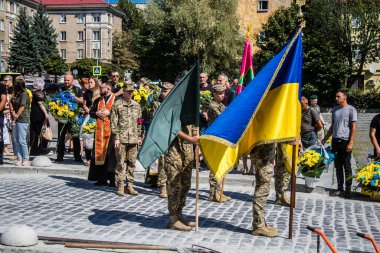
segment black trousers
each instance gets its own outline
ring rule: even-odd
[[[42,127],[44,122],[43,121],[39,121],[37,122],[31,121],[30,124],[29,128],[30,132],[30,155],[39,155],[41,152],[42,151],[39,145],[40,136]]]
[[[4,153],[4,139],[3,134],[4,122],[4,118],[2,117],[0,117],[0,162],[2,165]]]
[[[352,179],[352,175],[351,160],[352,152],[347,152],[347,150],[346,149],[349,141],[341,139],[333,138],[332,141],[332,148],[335,154],[334,164],[335,164],[338,187],[339,192],[340,191],[344,191],[343,187],[344,181],[345,183],[346,191],[351,191]]]
[[[65,123],[67,124],[62,123],[58,123],[58,139],[57,154],[57,158],[60,159],[64,157],[65,147],[65,137],[67,133],[72,133],[71,128],[72,130],[72,124],[70,123]],[[80,141],[78,136],[72,138],[74,149],[74,156],[75,160],[77,160],[81,159],[80,142]]]

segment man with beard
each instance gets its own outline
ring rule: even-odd
[[[91,162],[88,178],[88,180],[97,181],[94,185],[108,185],[107,180],[110,180],[110,186],[115,186],[115,176],[114,169],[116,166],[116,159],[114,146],[114,142],[111,137],[111,124],[110,113],[113,105],[117,98],[112,92],[112,84],[108,82],[100,85],[100,97],[95,100],[90,112],[91,118],[95,118],[96,122],[94,146],[94,155]]]

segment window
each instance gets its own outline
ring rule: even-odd
[[[84,35],[83,31],[78,31],[78,34],[77,41],[83,41],[84,39]]]
[[[83,49],[78,49],[77,54],[77,59],[83,59],[84,53]]]
[[[0,0],[0,9],[3,10],[4,10],[4,0]]]
[[[4,28],[5,26],[4,27],[5,23],[4,20],[0,20],[0,30],[3,31],[6,29]]]
[[[355,61],[359,61],[361,57],[360,46],[358,45],[353,45],[352,48],[352,60]]]
[[[10,2],[10,7],[9,12],[14,13],[14,3],[12,2]]]
[[[61,48],[60,53],[61,58],[66,59],[66,49],[62,49]]]
[[[60,19],[60,23],[66,23],[66,14],[61,14]]]
[[[60,34],[60,41],[66,41],[66,32],[64,31],[63,30]]]
[[[93,31],[93,40],[95,41],[99,41],[100,39],[100,31]]]
[[[83,23],[84,19],[84,15],[82,14],[78,14],[76,15],[77,19],[77,23]]]
[[[99,52],[100,54],[100,49],[94,49],[92,50],[93,52],[93,58],[97,59],[101,58],[98,56],[100,56]]]
[[[1,40],[0,43],[0,51],[3,52],[4,52],[4,40]]]
[[[93,16],[93,22],[98,23],[100,22],[100,14],[95,14],[91,15]]]
[[[264,12],[268,11],[268,0],[259,0],[258,5],[258,11],[266,11]]]
[[[357,29],[361,27],[361,25],[360,18],[356,16],[352,16],[351,23],[351,27],[355,29]]]
[[[265,33],[266,32],[262,31],[260,33],[259,31],[258,38],[258,43],[260,44],[264,43],[265,37]]]
[[[12,34],[13,32],[13,22],[10,21],[9,24],[9,33]]]

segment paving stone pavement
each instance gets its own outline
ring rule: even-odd
[[[311,234],[306,228],[307,225],[323,228],[328,237],[341,253],[351,250],[375,252],[369,242],[355,236],[356,231],[372,234],[380,243],[379,221],[380,217],[380,204],[363,199],[346,200],[313,193],[298,192],[294,217],[293,241],[288,239],[288,220],[289,208],[273,205],[274,195],[273,189],[266,205],[266,217],[267,223],[279,228],[279,237],[273,239],[251,235],[252,211],[252,187],[226,185],[226,194],[232,197],[232,201],[222,204],[207,201],[208,193],[208,185],[200,185],[200,230],[189,232],[174,231],[166,229],[168,219],[167,200],[159,198],[157,189],[147,188],[141,183],[136,183],[140,196],[117,197],[113,188],[107,186],[97,187],[80,177],[70,176],[25,175],[3,174],[0,178],[0,233],[10,224],[26,224],[35,229],[38,235],[100,240],[105,240],[146,244],[165,245],[182,249],[197,244],[223,252],[316,252],[316,236]],[[184,214],[190,218],[194,218],[195,192],[193,187],[189,195]],[[41,244],[44,252],[75,252],[74,250],[56,247],[51,251]],[[323,241],[321,252],[329,252]],[[7,246],[1,246],[0,251],[6,251]]]

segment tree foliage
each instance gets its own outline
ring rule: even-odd
[[[60,55],[56,52],[53,56],[50,57],[45,59],[42,64],[44,69],[45,70],[49,73],[54,75],[55,77],[55,83],[57,83],[57,75],[62,75],[69,70],[69,65],[65,63],[65,60],[59,56]]]
[[[46,8],[41,2],[38,6],[37,10],[33,17],[33,20],[31,28],[34,35],[34,43],[35,53],[37,60],[38,66],[37,64],[36,69],[40,74],[43,69],[43,62],[47,59],[54,56],[58,52],[57,47],[57,35],[54,27],[53,26],[52,21],[46,14]]]
[[[128,0],[119,0],[117,6],[118,9],[125,13],[125,15],[122,22],[122,27],[123,31],[129,31],[133,30],[138,29],[143,25],[143,16],[140,10],[133,3]]]
[[[318,94],[322,105],[330,105],[334,100],[335,91],[350,84],[350,77],[354,76],[353,81],[358,80],[366,64],[379,60],[380,22],[380,3],[374,1],[360,0],[351,1],[331,0],[308,0],[303,8],[304,18],[306,25],[303,30],[304,50],[303,82],[304,86],[303,91],[304,95]],[[296,25],[297,21],[297,7],[294,5],[289,8],[281,8],[274,13],[263,27],[265,34],[258,46],[261,50],[254,57],[254,62],[256,69],[260,69],[281,48]]]
[[[145,24],[136,38],[137,50],[140,57],[140,64],[139,74],[155,79],[160,78],[172,81],[181,73],[190,67],[199,55],[202,69],[212,74],[216,74],[222,72],[237,74],[239,66],[239,57],[242,53],[243,44],[243,40],[239,33],[238,20],[236,14],[237,5],[236,0],[156,0],[149,4],[144,16]]]
[[[126,69],[134,71],[138,69],[137,55],[132,50],[132,33],[131,31],[127,32],[125,31],[121,31],[123,32],[118,32],[114,34],[113,39],[113,50],[112,63],[117,65],[121,68],[126,70]]]
[[[34,73],[38,64],[37,60],[35,53],[36,51],[34,41],[35,37],[30,27],[31,19],[27,16],[25,7],[20,7],[20,11],[18,15],[18,22],[14,29],[12,37],[12,42],[10,49],[9,65],[16,71],[20,71],[26,73]]]
[[[264,33],[263,36],[257,35],[257,45],[260,49],[258,53],[254,55],[254,60],[255,72],[258,72],[273,56],[277,54],[287,41],[289,37],[294,30],[297,26],[297,14],[299,9],[298,5],[293,5],[289,8],[281,7],[274,12],[269,18],[267,22],[263,25],[263,29]]]
[[[83,58],[71,64],[71,70],[77,69],[78,71],[77,77],[79,78],[86,77],[88,78],[92,76],[93,72],[93,66],[96,66],[97,62],[96,59],[90,58]],[[99,62],[99,64],[102,68],[102,75],[98,77],[103,81],[107,81],[108,80],[110,76],[112,71],[118,71],[120,75],[120,80],[123,80],[124,71],[118,66],[113,64]]]

